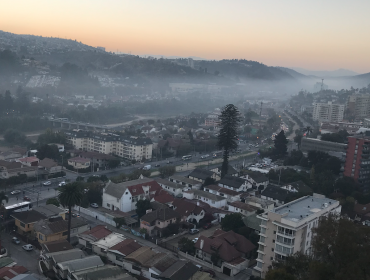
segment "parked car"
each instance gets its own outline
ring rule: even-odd
[[[20,244],[20,240],[16,237],[13,237],[11,241],[13,243],[17,245]]]
[[[100,206],[96,203],[91,203],[90,206],[94,208],[98,208]]]
[[[33,246],[30,244],[26,244],[28,245],[23,245],[22,248],[27,251],[32,251],[33,250]]]
[[[11,192],[11,195],[15,195],[21,193],[21,191],[19,190],[15,190]]]
[[[202,271],[203,269],[204,268],[200,265],[196,265],[197,268],[198,266],[199,271]]]
[[[77,218],[81,217],[80,216],[79,214],[73,213],[72,212],[72,217]]]
[[[210,277],[214,278],[216,276],[215,272],[209,269],[205,269],[205,270],[202,271],[208,273],[212,276]]]
[[[194,243],[196,243],[197,242],[199,238],[195,238],[191,241]]]
[[[42,184],[45,186],[50,186],[51,185],[51,181],[47,181]]]
[[[67,183],[64,181],[59,183],[59,187],[61,187],[65,185]]]
[[[204,229],[208,229],[212,227],[212,223],[208,223],[203,226]]]
[[[189,232],[190,234],[194,234],[199,233],[199,230],[197,229],[190,229]]]
[[[155,167],[160,167],[160,164],[156,164]]]
[[[207,155],[202,155],[201,158],[202,159],[208,158],[209,156],[209,154],[205,154]]]
[[[167,164],[172,164],[174,162],[170,161],[167,161]]]
[[[31,201],[31,199],[29,197],[25,196],[24,196],[23,200],[26,201]]]

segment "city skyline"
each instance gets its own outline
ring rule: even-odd
[[[361,0],[349,1],[344,0],[323,2],[316,0],[298,4],[292,1],[222,1],[170,1],[166,0],[150,1],[85,0],[77,1],[55,1],[37,0],[32,2],[21,0],[16,3],[5,2],[0,13],[0,26],[3,31],[19,34],[28,34],[49,37],[58,37],[76,40],[88,45],[105,47],[107,51],[130,53],[137,55],[155,55],[188,57],[193,56],[208,59],[244,59],[257,61],[272,66],[297,67],[313,70],[335,70],[341,68],[349,69],[361,73],[370,72],[370,57],[368,53],[370,42],[366,27],[370,26],[370,20],[366,14],[370,9],[370,2]]]

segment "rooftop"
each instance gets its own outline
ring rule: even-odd
[[[125,240],[126,238],[121,234],[113,232],[109,235],[93,243],[95,246],[104,247],[108,249]]]
[[[156,253],[150,247],[144,246],[140,248],[127,256],[126,257],[125,259],[128,260],[133,261],[142,265],[143,264],[153,257]]]
[[[40,220],[40,219],[44,219],[47,218],[46,216],[34,210],[29,210],[31,211],[15,212],[10,215],[14,218],[26,224],[34,223]]]
[[[195,194],[193,195],[204,197],[210,199],[210,200],[219,201],[225,200],[227,198],[213,194],[206,191],[198,190],[192,190],[189,192],[193,192]]]
[[[133,239],[126,239],[124,240],[110,248],[109,247],[109,251],[115,251],[120,253],[126,256],[132,253],[142,247],[142,246]]]
[[[162,179],[159,178],[155,180],[160,184],[173,188],[177,189],[181,188],[180,189],[184,188],[184,186],[180,184],[174,182],[168,181],[170,180]]]
[[[180,217],[180,214],[178,213],[174,210],[170,208],[162,208],[148,213],[141,217],[141,220],[151,223],[156,220],[164,221],[167,220]]]
[[[196,266],[192,263],[188,261],[185,261],[179,260],[163,272],[160,274],[160,278],[164,278],[172,280],[187,280],[189,279],[199,270],[197,266]]]
[[[70,260],[63,262],[59,263],[58,266],[63,270],[68,269],[72,272],[95,267],[104,266],[104,264],[99,256],[95,255],[93,255],[80,259]]]
[[[213,176],[214,174],[214,172],[205,169],[197,168],[196,168],[188,175],[189,179],[191,177],[198,178],[202,180],[204,180]]]
[[[230,189],[225,188],[215,185],[207,185],[209,186],[205,186],[204,189],[210,189],[216,191],[220,193],[223,193],[228,195],[235,196],[240,195],[240,193]]]
[[[81,236],[84,235],[89,237],[94,240],[98,240],[107,236],[112,233],[105,225],[98,225],[93,228],[80,234]]]
[[[84,258],[85,254],[82,250],[78,249],[73,249],[69,250],[51,253],[44,254],[46,256],[53,259],[55,263],[63,262],[66,261],[71,260]]]
[[[168,178],[171,179],[189,184],[196,185],[201,183],[197,181],[189,178],[187,177],[182,176],[178,175],[172,175],[172,176]]]
[[[124,182],[116,184],[110,181],[107,184],[104,190],[104,192],[108,194],[117,198],[121,198],[128,188],[132,194],[133,195],[138,195],[143,194],[143,190],[142,187],[145,186],[150,186],[150,191],[152,191],[151,189],[159,190],[162,189],[158,183],[152,179],[146,178],[141,178],[143,179],[138,179]]]
[[[126,273],[119,267],[117,266],[107,265],[103,267],[93,268],[74,273],[74,275],[78,277],[78,279],[89,280],[99,280],[103,279],[108,280],[112,279],[117,280],[137,280],[134,277]]]
[[[47,217],[55,216],[65,212],[64,210],[54,205],[50,204],[46,205],[44,205],[33,208],[33,210],[38,212],[42,214]]]
[[[41,245],[48,253],[60,252],[61,251],[69,250],[73,249],[72,245],[66,240],[56,240],[58,241],[53,241],[45,243]]]
[[[225,175],[219,182],[219,184],[225,185],[233,188],[237,188],[237,189],[244,184],[246,180],[242,178],[237,177],[229,175]]]
[[[81,163],[85,163],[90,162],[90,159],[83,158],[79,157],[73,157],[75,158],[71,158],[67,160],[71,162]]]

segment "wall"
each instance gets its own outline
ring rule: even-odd
[[[122,211],[119,199],[117,202],[117,198],[108,194],[107,193],[103,191],[103,196],[102,207],[106,208],[107,209],[112,210],[112,205],[116,208],[121,210]],[[109,204],[110,206],[106,205]]]
[[[113,220],[113,216],[110,216],[110,215],[98,212],[96,212],[83,208],[84,207],[75,206],[74,209],[75,211],[79,211],[84,214],[88,215],[95,218],[97,217],[97,220],[101,221],[108,224],[112,226],[116,226],[116,224]]]
[[[19,220],[15,219],[15,226],[17,227],[18,231],[18,233],[23,234],[25,232],[31,232],[33,229],[34,223],[29,224],[25,224],[25,228],[21,226],[21,224]]]
[[[187,255],[189,254],[179,251],[178,252],[179,256],[183,257],[187,259],[196,262],[194,263],[198,263],[204,267],[209,268],[215,271],[220,272],[222,273],[222,269],[219,267],[215,266],[211,263],[207,262],[195,257],[196,256]]]

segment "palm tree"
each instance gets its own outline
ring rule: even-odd
[[[303,132],[306,133],[306,137],[311,133],[313,132],[312,128],[310,126],[306,126],[308,127],[303,128]]]
[[[60,202],[64,207],[68,207],[69,212],[68,221],[68,234],[67,241],[70,242],[71,222],[72,216],[72,212],[71,210],[73,206],[78,205],[80,204],[83,197],[83,193],[81,183],[77,182],[73,182],[75,183],[70,183],[65,185],[61,188],[60,193],[58,197]]]

